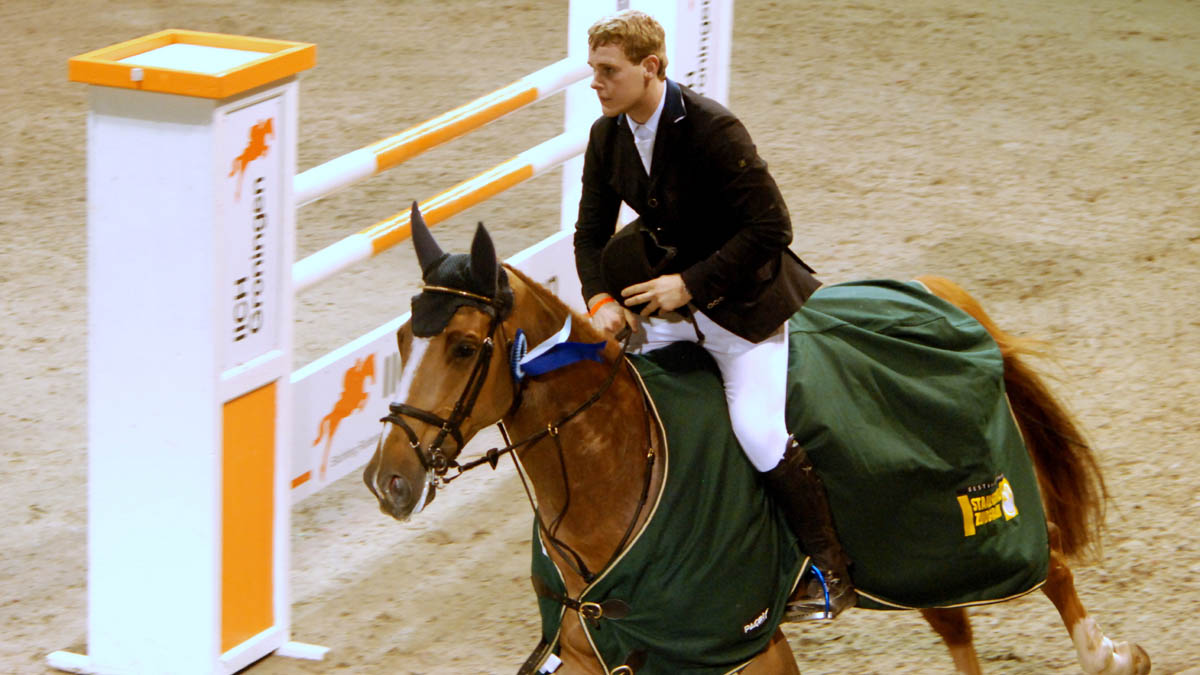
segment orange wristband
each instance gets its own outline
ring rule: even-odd
[[[608,303],[616,301],[610,296],[602,299],[598,302],[589,310],[588,315],[590,317],[594,317],[598,310],[603,306]]]

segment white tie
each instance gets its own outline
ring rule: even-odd
[[[649,128],[643,125],[639,125],[634,129],[635,143],[645,170],[648,176],[650,170],[652,155],[652,149],[654,142],[654,137]]]

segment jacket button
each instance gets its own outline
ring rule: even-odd
[[[657,199],[653,197],[651,197],[648,201],[648,205],[652,208],[656,208],[658,205]]]

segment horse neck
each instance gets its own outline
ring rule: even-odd
[[[625,359],[618,344],[610,340],[604,351],[604,362],[584,361],[525,381],[521,405],[504,420],[515,441],[553,425],[601,390],[616,365],[616,373],[611,385],[584,411],[559,427],[557,441],[550,436],[518,452],[536,496],[543,523],[548,525],[566,508],[555,536],[580,555],[593,573],[609,560],[638,511],[648,468],[647,455],[651,427],[640,389],[626,366],[615,362]],[[547,290],[518,274],[514,283],[516,325],[527,332],[531,346],[551,336],[561,328],[571,310]],[[594,342],[604,339],[585,318],[573,314],[571,341]]]

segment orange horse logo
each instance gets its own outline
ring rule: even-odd
[[[365,380],[369,376],[372,384],[376,382],[374,353],[363,359],[357,359],[355,365],[348,369],[344,376],[342,394],[330,413],[321,420],[318,431],[318,436],[311,445],[316,446],[325,438],[326,442],[320,468],[320,479],[324,479],[329,458],[332,440],[340,422],[359,410],[365,408],[368,397],[364,387]]]
[[[269,147],[266,141],[267,137],[274,138],[273,117],[252,126],[250,130],[250,139],[247,145],[240,155],[234,159],[229,178],[237,174],[238,180],[235,197],[240,200],[240,190],[245,172],[249,164],[259,158],[267,155]]]

